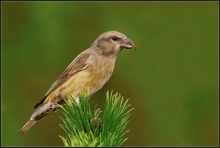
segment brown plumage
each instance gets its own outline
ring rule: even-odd
[[[59,108],[58,104],[63,104],[65,97],[66,99],[70,93],[77,101],[81,95],[84,91],[89,96],[93,94],[103,87],[104,84],[108,81],[111,76],[114,69],[115,64],[117,55],[121,50],[122,48],[133,49],[135,48],[134,43],[122,33],[115,31],[110,31],[102,34],[93,42],[92,46],[81,53],[73,60],[65,70],[57,79],[51,86],[47,93],[43,97],[41,101],[34,106],[35,109],[29,120],[27,122],[21,129],[18,133],[25,133],[39,120],[43,117]]]

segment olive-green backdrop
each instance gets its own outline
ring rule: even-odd
[[[137,50],[123,50],[118,56],[115,69],[112,77],[104,87],[90,99],[91,105],[97,104],[103,111],[105,94],[107,90],[113,90],[120,93],[127,98],[134,109],[127,127],[131,131],[124,136],[129,138],[122,146],[218,146],[218,30],[218,2],[1,2],[2,20],[2,51],[1,55],[2,77],[1,115],[2,119],[2,146],[64,146],[59,136],[65,134],[60,127],[62,112],[61,110],[42,119],[25,135],[17,134],[18,131],[29,118],[33,110],[33,106],[41,99],[55,80],[78,54],[90,46],[97,36],[106,31],[114,30],[122,32],[130,38],[137,46]]]

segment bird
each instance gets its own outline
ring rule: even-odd
[[[24,134],[38,121],[45,116],[57,110],[60,106],[64,104],[64,100],[69,96],[67,95],[72,95],[78,103],[81,95],[86,92],[86,96],[91,96],[103,87],[110,78],[113,72],[115,66],[117,55],[124,49],[135,49],[135,46],[132,40],[128,38],[125,34],[117,31],[108,31],[99,35],[97,39],[92,43],[91,47],[90,47],[83,51],[71,62],[60,76],[52,84],[49,89],[40,101],[34,106],[34,110],[30,118],[26,123],[19,131],[18,133],[22,133]]]

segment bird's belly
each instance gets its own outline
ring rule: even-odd
[[[86,92],[88,96],[93,94],[103,87],[104,84],[108,81],[112,74],[113,70],[113,69],[103,67],[99,69],[98,68],[88,69],[86,71],[86,69],[77,73],[68,80],[62,85],[58,91],[59,91],[59,94],[66,94],[66,95],[70,94],[77,98],[84,92]]]

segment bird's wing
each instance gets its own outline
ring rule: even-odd
[[[43,96],[42,100],[33,107],[36,108],[44,102],[45,100],[51,93],[65,82],[73,75],[80,71],[84,70],[87,66],[87,59],[89,58],[90,54],[88,53],[82,52],[84,53],[79,54],[69,65],[65,70],[57,79],[51,86],[47,93]]]

